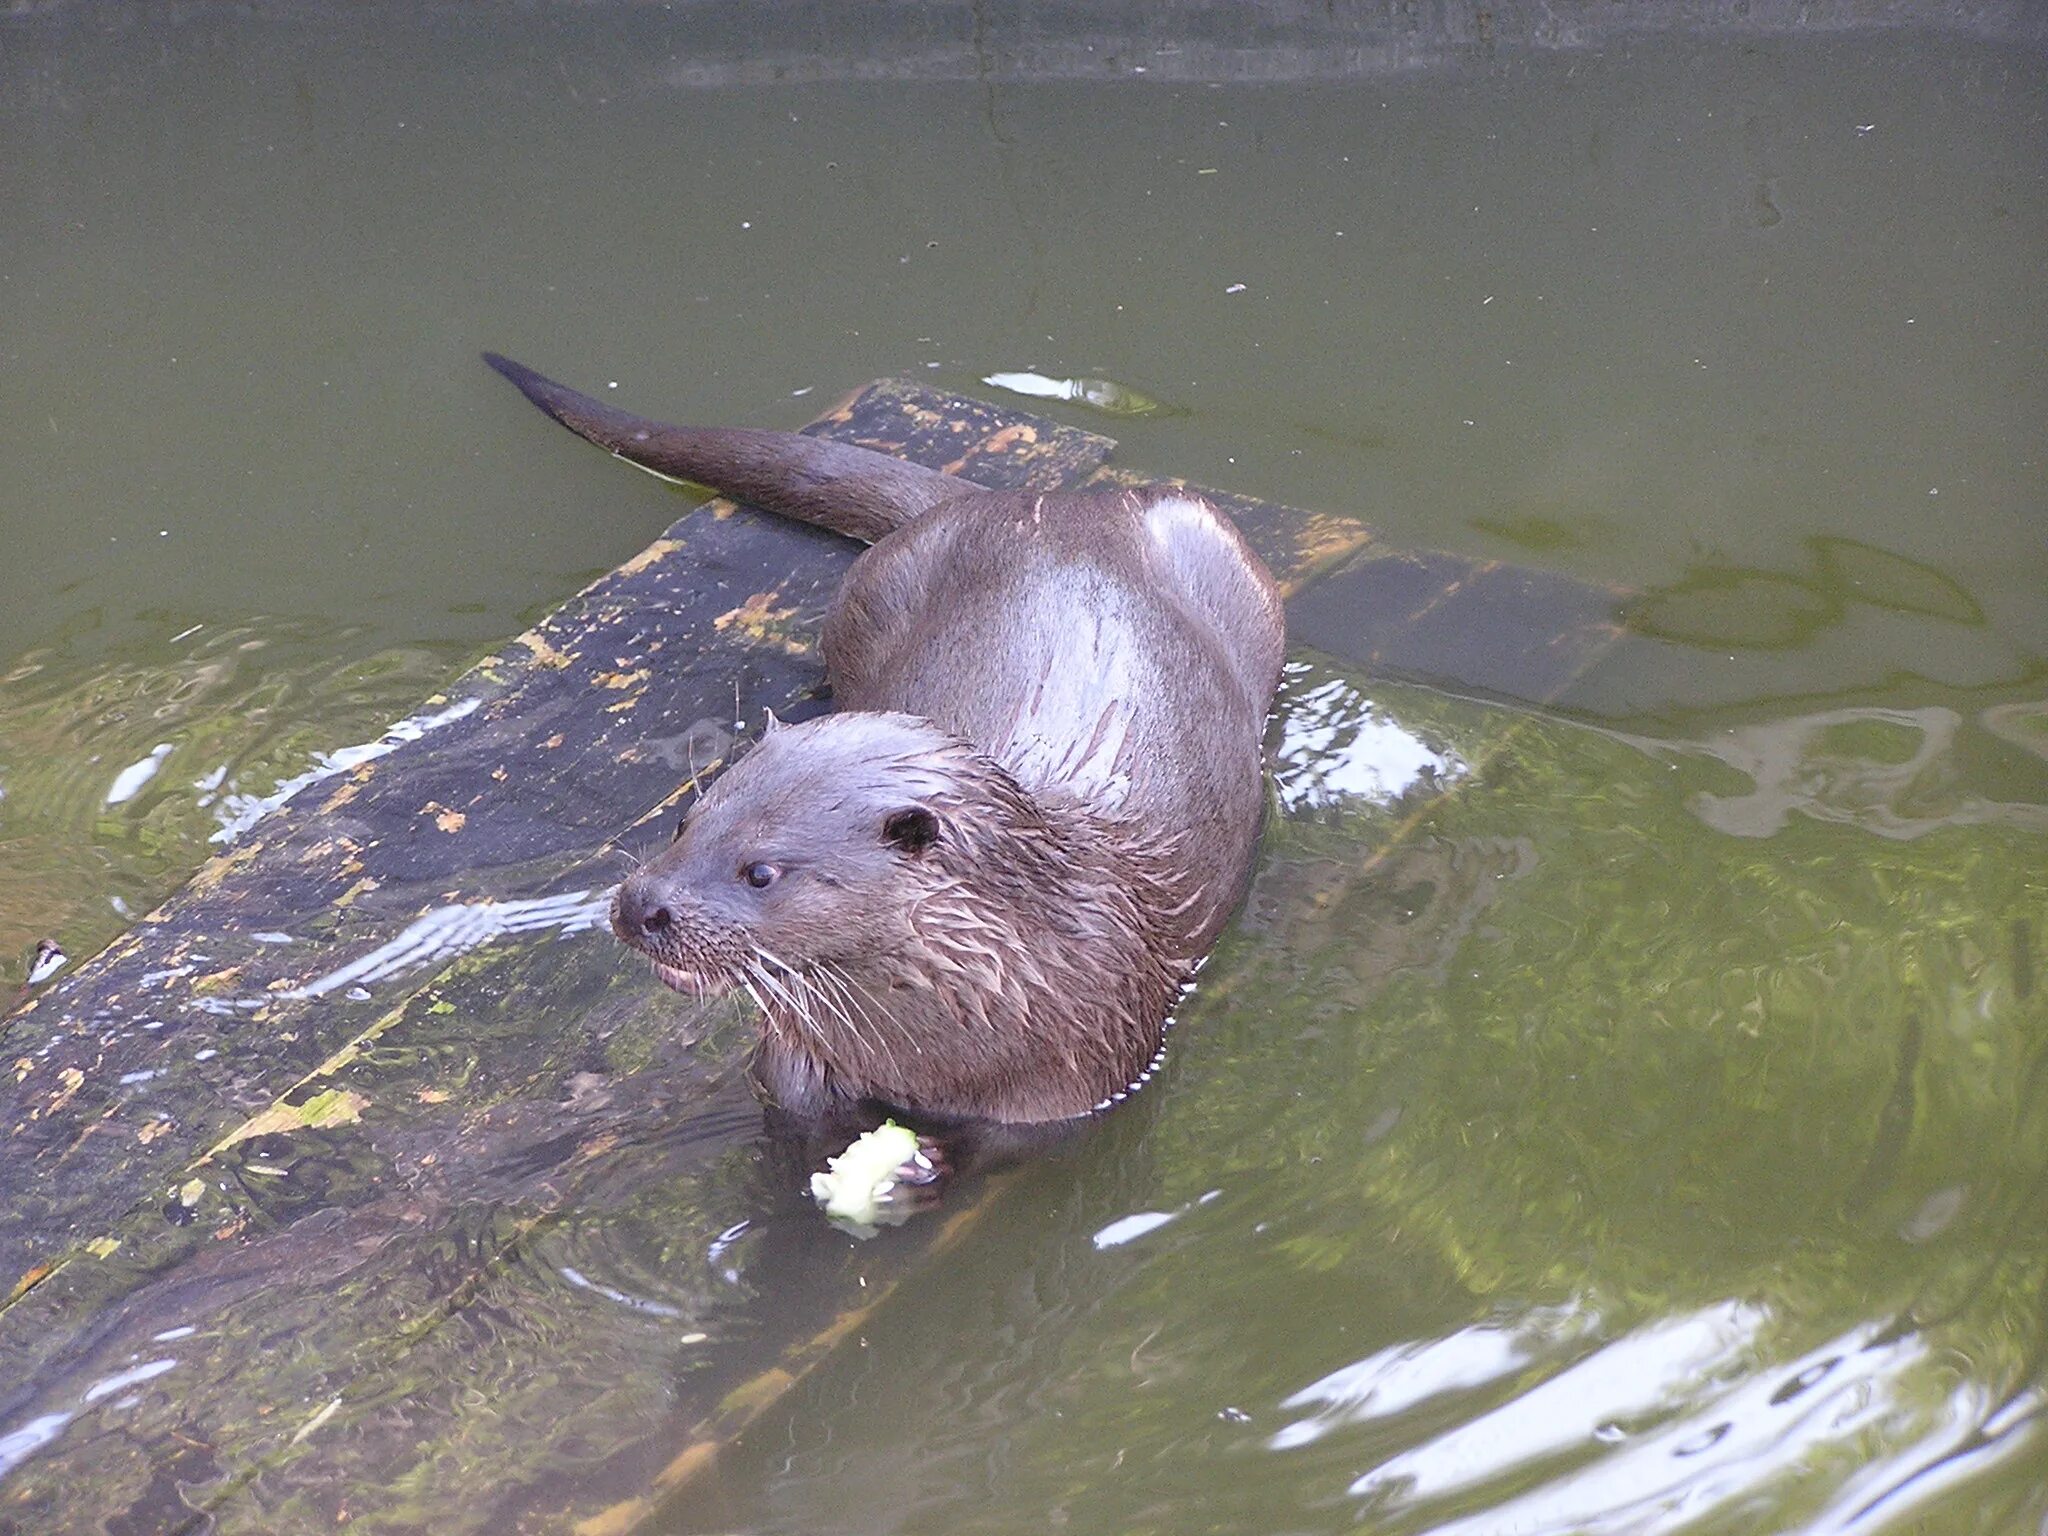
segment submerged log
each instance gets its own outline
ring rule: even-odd
[[[174,1527],[203,1513],[223,1532],[346,1520],[441,1529],[517,1528],[580,1512],[598,1529],[626,1529],[657,1507],[851,1330],[898,1278],[969,1231],[973,1204],[860,1249],[826,1226],[759,1142],[761,1119],[740,1072],[752,1025],[726,1007],[682,1003],[597,933],[620,848],[662,838],[694,776],[718,765],[746,721],[823,709],[816,626],[855,546],[715,501],[455,681],[371,751],[328,764],[124,938],[5,1017],[0,1051],[0,1531]],[[1616,593],[1510,567],[1381,549],[1363,522],[1217,494],[1290,591],[1296,638],[1363,665],[1509,699],[1551,699],[1621,633]],[[863,390],[811,428],[996,486],[1049,488],[1129,478],[1100,435],[886,380]]]

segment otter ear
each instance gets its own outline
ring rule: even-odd
[[[940,825],[936,814],[924,806],[908,806],[889,813],[883,821],[883,840],[904,852],[913,856],[921,854],[937,841],[940,835]]]

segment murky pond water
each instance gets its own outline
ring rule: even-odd
[[[1276,733],[1276,807],[1256,888],[1187,1008],[1162,1078],[1079,1143],[984,1188],[963,1211],[855,1245],[794,1198],[732,1063],[747,1023],[659,998],[589,919],[603,852],[423,878],[336,919],[369,962],[291,1001],[343,1021],[354,1078],[169,1184],[0,1318],[0,1530],[330,1527],[1014,1531],[2021,1531],[2048,1519],[2048,1005],[2039,975],[2048,941],[2048,473],[2048,36],[2007,12],[1944,28],[1783,30],[1767,5],[1724,34],[1546,29],[1508,5],[1386,32],[1274,11],[1265,33],[1210,16],[1067,33],[935,5],[793,19],[639,5],[467,11],[49,5],[0,19],[0,532],[0,984],[11,998],[39,937],[82,962],[248,828],[278,787],[347,767],[478,655],[647,543],[682,505],[548,428],[475,360],[489,345],[658,415],[790,426],[886,373],[1023,404],[1118,439],[1117,463],[1367,520],[1387,545],[1509,561],[1627,593],[1632,635],[1559,692],[1444,655],[1373,667],[1341,602],[1303,593]],[[180,1035],[224,1064],[268,1050],[228,1000]],[[688,1466],[694,1424],[729,1391],[715,1473]],[[434,995],[392,1011],[392,977],[450,966]],[[39,1039],[11,1030],[0,1063],[29,1075]],[[0,1287],[43,1258],[6,1252]]]

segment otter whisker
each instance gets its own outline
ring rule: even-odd
[[[802,982],[806,990],[820,1006],[843,1025],[850,1036],[863,1047],[872,1061],[878,1054],[879,1047],[861,1026],[866,1020],[857,1021],[843,1003],[813,977],[805,977]]]
[[[768,1011],[765,1002],[751,984],[757,982],[814,1034],[818,1033],[814,1021],[800,999],[794,996],[785,985],[761,964],[752,959],[743,962],[749,991],[754,993],[756,1000],[763,1002],[764,1011]]]
[[[747,971],[785,1005],[790,1013],[814,1039],[829,1047],[830,1035],[820,1024],[813,1009],[812,993],[804,987],[802,974],[756,946],[755,952],[759,959],[747,961]],[[766,967],[771,963],[781,966],[785,974],[779,977]]]
[[[757,944],[753,948],[763,965],[777,967],[783,974],[779,979],[765,969],[760,969],[761,978],[780,994],[790,998],[792,1008],[799,1012],[812,1033],[822,1040],[826,1037],[818,1027],[809,1005],[813,1003],[822,1005],[842,1022],[858,1044],[872,1056],[877,1046],[861,1030],[846,1010],[796,967]]]
[[[908,1020],[898,1016],[868,986],[843,968],[835,970],[829,966],[824,968],[827,974],[835,975],[839,985],[863,1017],[872,1018],[878,1014],[877,1032],[884,1026],[890,1027],[908,1045],[915,1055],[924,1055],[924,1049],[920,1036],[912,1029]]]
[[[892,1026],[917,1055],[924,1054],[918,1040],[901,1021],[890,1017],[884,1009],[879,1020],[869,1006],[875,1000],[862,989],[856,990],[845,975],[836,973],[828,963],[820,962],[808,976],[821,995],[832,999],[834,1010],[848,1025],[849,1030],[859,1033],[853,1014],[875,1031],[877,1043],[874,1049],[879,1050],[879,1040],[884,1024]]]
[[[771,1011],[754,985],[752,975],[750,971],[740,975],[737,979],[739,985],[752,999],[759,1010],[765,1015],[772,1017]]]
[[[783,972],[793,976],[798,975],[798,968],[767,949],[756,941],[750,945],[753,954],[767,964],[777,967]]]

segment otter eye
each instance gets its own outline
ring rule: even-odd
[[[938,840],[941,831],[936,815],[926,807],[912,806],[891,813],[885,818],[882,829],[883,839],[907,854],[920,854]]]
[[[764,889],[773,884],[780,876],[782,872],[779,866],[765,862],[756,862],[748,865],[741,872],[742,878],[751,886],[757,889]]]

